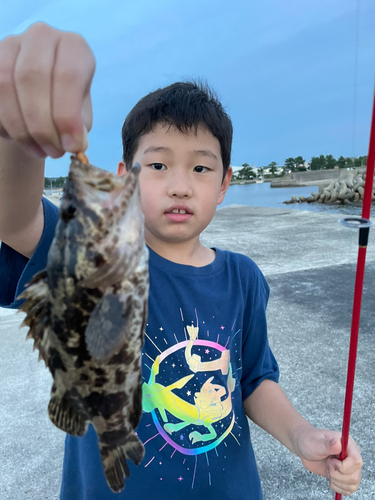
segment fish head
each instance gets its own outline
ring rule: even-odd
[[[134,272],[144,254],[144,217],[141,210],[139,183],[140,166],[136,165],[123,177],[90,165],[83,164],[77,158],[73,157],[60,208],[60,218],[56,230],[54,245],[55,251],[51,248],[51,263],[59,259],[59,267],[65,269],[65,275],[74,277],[88,288],[105,288],[123,280]]]

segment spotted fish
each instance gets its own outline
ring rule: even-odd
[[[91,422],[99,438],[99,448],[107,482],[112,491],[119,492],[125,487],[125,478],[130,476],[127,458],[139,465],[144,455],[144,447],[134,431],[140,421],[142,409],[141,368],[141,353],[146,316],[149,284],[148,269],[148,251],[144,240],[143,215],[141,211],[138,179],[140,168],[137,164],[124,176],[119,176],[80,161],[72,155],[69,175],[64,191],[55,236],[48,254],[46,269],[35,275],[19,298],[26,299],[19,310],[27,313],[22,326],[30,327],[27,338],[34,338],[34,347],[39,350],[39,358],[44,360],[54,378],[47,412],[51,420],[57,427],[74,436],[83,436]]]

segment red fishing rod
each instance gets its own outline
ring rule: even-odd
[[[359,228],[359,244],[354,294],[350,341],[346,390],[342,431],[342,450],[338,459],[342,461],[347,457],[347,452],[352,404],[354,384],[359,329],[362,297],[366,254],[370,225],[372,225],[370,218],[373,189],[373,184],[375,161],[375,94],[373,108],[370,136],[369,151],[368,156],[363,201],[362,218],[346,218],[339,221],[346,227]],[[341,500],[343,495],[336,493],[335,500]]]

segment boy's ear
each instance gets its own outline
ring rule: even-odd
[[[117,174],[119,176],[121,176],[126,174],[127,172],[126,166],[125,164],[122,160],[118,163]]]
[[[228,188],[229,187],[232,175],[233,172],[231,167],[229,167],[227,172],[222,182],[222,184],[220,190],[219,196],[217,204],[221,204],[224,198]]]

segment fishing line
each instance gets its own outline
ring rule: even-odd
[[[355,44],[354,67],[354,78],[353,101],[353,125],[352,150],[352,154],[354,158],[356,155],[356,136],[357,114],[357,102],[358,80],[358,64],[359,42],[359,30],[360,8],[360,0],[357,0],[356,16],[355,33]]]

